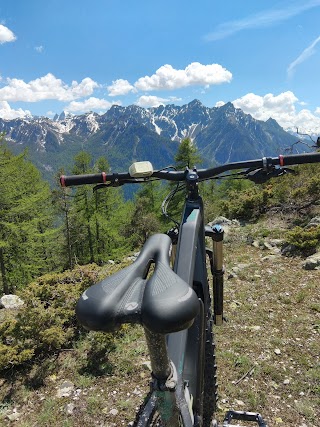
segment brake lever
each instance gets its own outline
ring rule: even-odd
[[[126,179],[121,181],[117,179],[114,180],[107,183],[103,183],[95,185],[93,188],[93,192],[94,192],[100,189],[111,187],[117,187],[121,186],[125,184],[132,183],[130,184],[141,183],[146,182],[146,179],[142,178],[141,179],[137,178],[134,178],[130,179]]]
[[[107,188],[112,186],[111,183],[106,184],[102,183],[104,184],[98,184],[93,187],[93,192],[97,192],[96,191],[101,189],[103,188]]]
[[[282,176],[288,173],[291,173],[296,174],[296,171],[292,169],[288,168],[281,167],[277,168],[273,168],[268,170],[266,170],[263,168],[248,171],[245,175],[246,178],[252,181],[256,184],[261,184],[266,182],[270,179],[274,177]]]

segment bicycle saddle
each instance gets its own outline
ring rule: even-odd
[[[78,320],[86,329],[98,331],[113,331],[124,323],[138,323],[144,325],[150,332],[165,334],[179,331],[190,327],[199,310],[199,303],[196,292],[170,268],[169,255],[171,240],[166,234],[155,234],[148,239],[135,262],[131,265],[87,289],[82,295],[77,304],[76,309]],[[155,263],[153,275],[147,277],[151,263]]]

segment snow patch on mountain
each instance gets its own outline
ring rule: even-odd
[[[96,133],[99,129],[99,124],[96,119],[96,115],[95,114],[91,112],[86,118],[87,124],[88,124],[88,128],[92,133]]]
[[[151,122],[155,129],[155,132],[159,135],[161,135],[162,130],[155,122],[155,117],[152,117],[151,120]]]

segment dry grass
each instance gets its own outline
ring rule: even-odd
[[[221,423],[225,410],[230,408],[260,412],[268,422],[269,427],[307,427],[320,426],[320,271],[306,271],[301,268],[301,259],[281,257],[245,244],[245,236],[250,230],[233,231],[229,236],[225,248],[226,265],[225,300],[225,314],[228,320],[223,326],[215,328],[217,348],[219,387],[219,418]],[[96,426],[115,427],[126,426],[133,420],[135,412],[148,389],[149,373],[142,364],[148,357],[141,327],[130,327],[127,333],[117,341],[116,350],[110,353],[102,377],[80,369],[85,349],[80,347],[61,353],[54,359],[50,359],[44,365],[0,379],[2,406],[0,410],[0,425],[16,427],[87,427]],[[57,398],[57,388],[65,380],[72,381],[74,388],[70,397]],[[249,264],[240,270],[235,277],[228,279],[231,268],[240,264]],[[18,420],[10,422],[7,417],[15,411],[21,414]]]
[[[238,259],[250,265],[242,270],[237,276],[226,281],[225,298],[225,314],[228,320],[222,328],[216,328],[217,354],[218,358],[220,391],[220,409],[232,408],[241,410],[258,411],[266,418],[269,426],[320,426],[320,319],[319,307],[320,295],[320,271],[306,271],[301,268],[301,258],[286,258],[279,255],[268,256],[267,252],[242,244],[236,247],[229,243],[226,248],[228,265],[236,264]]]

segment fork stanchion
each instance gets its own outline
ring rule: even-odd
[[[212,228],[213,254],[213,283],[214,305],[214,321],[215,325],[220,326],[223,324],[223,284],[224,286],[223,278],[224,274],[223,259],[223,244],[224,230],[222,226],[216,223]]]

